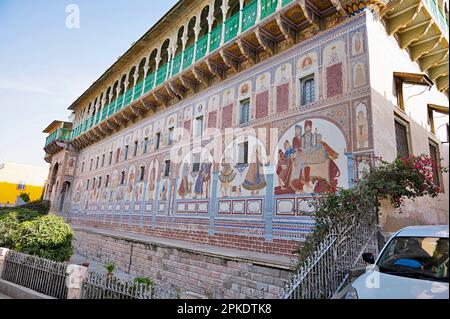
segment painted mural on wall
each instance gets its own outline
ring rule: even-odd
[[[212,161],[205,150],[203,153],[196,153],[194,150],[188,154],[180,165],[179,174],[179,179],[177,187],[177,191],[178,199],[207,199],[211,197]]]
[[[146,199],[147,201],[151,201],[155,200],[156,194],[156,185],[158,176],[159,168],[159,163],[158,159],[154,158],[156,159],[151,160],[148,170],[148,179]]]
[[[324,48],[323,52],[324,82],[325,88],[324,92],[326,98],[331,98],[339,96],[347,92],[347,79],[346,56],[346,45],[344,41],[340,40],[331,43]]]
[[[265,173],[265,163],[267,160],[265,154],[266,151],[263,143],[253,136],[248,136],[247,140],[243,140],[238,139],[233,143],[225,148],[218,177],[219,181],[219,197],[225,198],[230,197],[255,196],[263,195],[267,184]],[[246,164],[242,149],[242,144],[248,143],[248,156]]]
[[[340,187],[348,187],[347,157],[344,154],[346,145],[344,136],[338,128],[332,123],[328,121],[320,119],[310,119],[300,122],[291,127],[281,138],[278,147],[278,158],[276,168],[275,195],[302,194],[316,194]]]

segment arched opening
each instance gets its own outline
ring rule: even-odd
[[[240,1],[238,0],[231,0],[229,3],[229,9],[227,13],[227,19],[228,19],[239,12],[240,10]]]
[[[161,53],[159,67],[163,66],[164,65],[168,62],[169,57],[169,53],[168,49],[170,44],[170,40],[168,39],[166,39],[163,44],[161,48]]]
[[[117,97],[117,90],[119,86],[119,81],[116,81],[113,86],[112,93],[112,97],[111,101],[115,101],[115,100]]]
[[[120,87],[119,96],[123,94],[124,94],[125,90],[125,85],[126,75],[124,74],[121,79],[120,82]]]
[[[214,6],[214,18],[213,29],[220,25],[223,21],[223,16],[221,7],[222,5],[222,0],[216,0]]]
[[[62,187],[60,195],[60,199],[59,203],[58,212],[64,212],[68,211],[65,209],[66,198],[68,197],[70,190],[71,183],[67,181],[62,185]]]
[[[148,72],[146,76],[147,76],[155,72],[156,68],[156,59],[158,51],[157,49],[154,49],[151,53],[148,60]]]
[[[184,26],[182,26],[179,30],[177,36],[177,50],[176,48],[175,56],[178,56],[182,51],[183,50],[182,39],[184,31]]]
[[[195,43],[195,34],[194,29],[196,22],[196,18],[194,15],[194,18],[193,16],[188,24],[188,30],[187,37],[186,48],[188,48]]]
[[[105,99],[105,105],[109,105],[111,102],[110,97],[111,91],[111,87],[109,87],[106,92]]]
[[[94,102],[92,114],[92,117],[96,118],[95,117],[96,113],[97,101],[98,103],[98,98],[96,98]]]
[[[51,177],[50,181],[49,192],[49,198],[53,192],[57,177],[59,169],[59,163],[56,163],[53,168]]]
[[[138,69],[138,74],[137,83],[142,82],[145,76],[145,70],[146,58],[144,57],[139,64]]]
[[[209,13],[209,6],[207,6],[202,10],[200,18],[200,26],[199,39],[200,39],[208,34],[208,18],[207,20]]]
[[[126,83],[126,89],[127,91],[133,87],[135,83],[135,78],[134,76],[136,72],[136,66],[133,66],[130,71],[128,75],[128,83]]]

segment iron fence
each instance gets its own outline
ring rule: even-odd
[[[178,299],[179,295],[177,292],[157,285],[146,285],[142,283],[137,283],[130,281],[123,281],[113,275],[101,274],[91,271],[89,271],[83,283],[82,290],[82,299]]]
[[[365,263],[362,259],[362,253],[367,252],[378,253],[377,236],[377,227],[375,222],[367,221],[354,226],[346,226],[336,227],[333,231],[328,234],[312,256],[310,256],[294,274],[290,282],[288,282],[282,295],[282,299],[330,299],[342,289],[348,283],[350,275],[349,270],[351,269],[364,267]]]
[[[60,263],[13,251],[8,251],[5,257],[4,268],[1,277],[2,279],[33,290],[40,293],[59,299],[66,299],[68,289],[66,285],[66,272],[67,264],[63,263]]]

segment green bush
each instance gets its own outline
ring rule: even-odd
[[[32,201],[34,202],[29,202],[21,206],[13,207],[1,207],[0,210],[0,216],[5,213],[7,213],[13,211],[21,210],[23,209],[32,211],[39,212],[42,214],[46,214],[49,212],[50,208],[50,202],[48,201]]]
[[[73,250],[72,246],[73,234],[70,225],[66,224],[63,218],[53,215],[45,215],[34,219],[22,222],[16,232],[14,248],[17,251],[28,254],[35,255],[39,257],[61,262],[67,261],[71,257]]]
[[[17,218],[17,213],[13,212],[14,213],[4,214],[0,215],[0,247],[10,248],[11,249],[14,247],[15,239],[17,236],[17,232],[19,228],[20,224]]]

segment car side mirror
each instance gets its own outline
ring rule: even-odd
[[[366,263],[370,264],[374,264],[375,262],[375,258],[374,254],[370,253],[363,253],[362,258]]]

